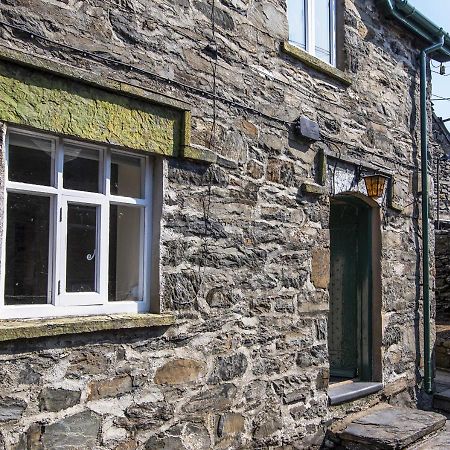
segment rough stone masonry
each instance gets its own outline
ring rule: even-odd
[[[176,315],[175,325],[150,329],[78,334],[7,342],[0,345],[0,449],[175,449],[312,448],[320,446],[328,423],[352,410],[363,409],[383,399],[398,404],[415,404],[421,381],[417,368],[421,361],[420,226],[417,190],[419,127],[417,42],[382,15],[374,0],[342,1],[343,18],[339,31],[342,69],[351,80],[350,84],[324,74],[281,51],[282,43],[289,39],[285,0],[185,0],[0,0],[0,21],[13,26],[0,25],[0,46],[38,56],[68,66],[80,68],[105,79],[114,79],[181,99],[192,106],[192,145],[213,150],[219,157],[214,164],[162,157],[164,168],[164,199],[160,248],[161,311]],[[382,378],[384,391],[348,406],[329,407],[327,394],[329,371],[327,336],[329,262],[329,194],[361,188],[353,181],[356,166],[376,166],[393,175],[393,206],[384,198],[381,210]],[[292,123],[302,115],[317,122],[324,140],[312,144],[295,136]],[[130,64],[160,76],[154,78],[120,63]],[[228,102],[207,95],[213,91]],[[308,184],[322,188],[302,190]]]

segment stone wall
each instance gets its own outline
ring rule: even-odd
[[[435,207],[436,211],[435,217],[436,221],[436,244],[435,253],[436,275],[436,319],[440,322],[448,322],[450,319],[450,251],[449,238],[450,240],[450,161],[446,161],[446,156],[450,154],[450,134],[446,131],[444,123],[434,115],[433,120],[433,138],[431,142],[433,153],[433,166],[432,168],[436,203]]]
[[[448,322],[450,319],[450,273],[449,269],[450,265],[450,230],[446,229],[447,230],[436,230],[435,243],[435,254],[436,276],[436,319],[440,322]]]
[[[446,159],[450,154],[450,132],[447,131],[445,123],[439,118],[433,114],[432,131],[432,138],[430,142],[430,147],[433,152],[432,166],[433,182],[435,198],[435,207],[439,209],[439,218],[436,210],[435,219],[440,221],[438,228],[448,228],[450,223],[450,162]]]
[[[441,369],[450,370],[450,326],[448,323],[448,314],[447,319],[445,324],[437,325],[436,340],[435,346],[435,350],[436,368]],[[439,320],[439,311],[437,317]]]
[[[161,311],[176,314],[175,326],[143,331],[89,334],[21,341],[0,345],[0,449],[55,448],[155,449],[160,448],[309,448],[320,443],[329,420],[346,413],[344,408],[328,408],[327,314],[328,308],[329,197],[319,192],[336,193],[336,180],[348,179],[339,190],[358,190],[354,175],[359,164],[394,173],[397,208],[388,207],[386,198],[382,199],[382,376],[387,389],[373,400],[353,405],[357,410],[401,392],[405,402],[414,403],[420,350],[420,229],[416,185],[418,166],[418,53],[412,38],[381,16],[375,1],[346,1],[341,32],[344,43],[342,68],[353,80],[349,87],[281,52],[280,45],[288,37],[285,1],[215,1],[215,28],[211,27],[212,3],[199,0],[154,1],[144,0],[47,0],[4,0],[0,5],[1,20],[34,33],[0,25],[0,45],[84,69],[95,74],[180,98],[192,106],[192,143],[200,148],[208,147],[220,156],[214,165],[164,158],[164,200],[161,243]],[[318,122],[324,139],[314,144],[295,136],[292,124],[301,114]],[[301,190],[303,183],[326,185],[312,194]],[[335,177],[339,161],[346,161],[347,178]],[[323,154],[328,156],[328,166],[323,172]]]

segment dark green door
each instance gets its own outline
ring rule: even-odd
[[[358,199],[349,198],[333,200],[331,204],[330,227],[331,256],[330,261],[330,308],[328,326],[328,339],[331,375],[337,377],[353,378],[357,377],[362,380],[370,380],[371,376],[370,306],[371,280],[371,237],[370,208]]]

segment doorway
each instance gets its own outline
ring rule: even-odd
[[[330,212],[330,306],[328,324],[328,341],[331,383],[346,380],[371,381],[381,378],[381,366],[375,362],[381,358],[381,291],[380,266],[381,256],[379,212],[378,204],[370,198],[360,195],[341,194],[331,199]]]

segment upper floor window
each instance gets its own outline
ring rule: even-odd
[[[4,231],[1,262],[0,318],[19,318],[81,314],[99,314],[119,312],[143,312],[149,310],[150,257],[152,194],[152,160],[147,156],[62,138],[17,130],[7,132],[6,147],[6,190]]]
[[[289,29],[289,41],[298,46],[312,55],[334,66],[336,65],[336,4],[336,0],[287,0],[288,19]]]

